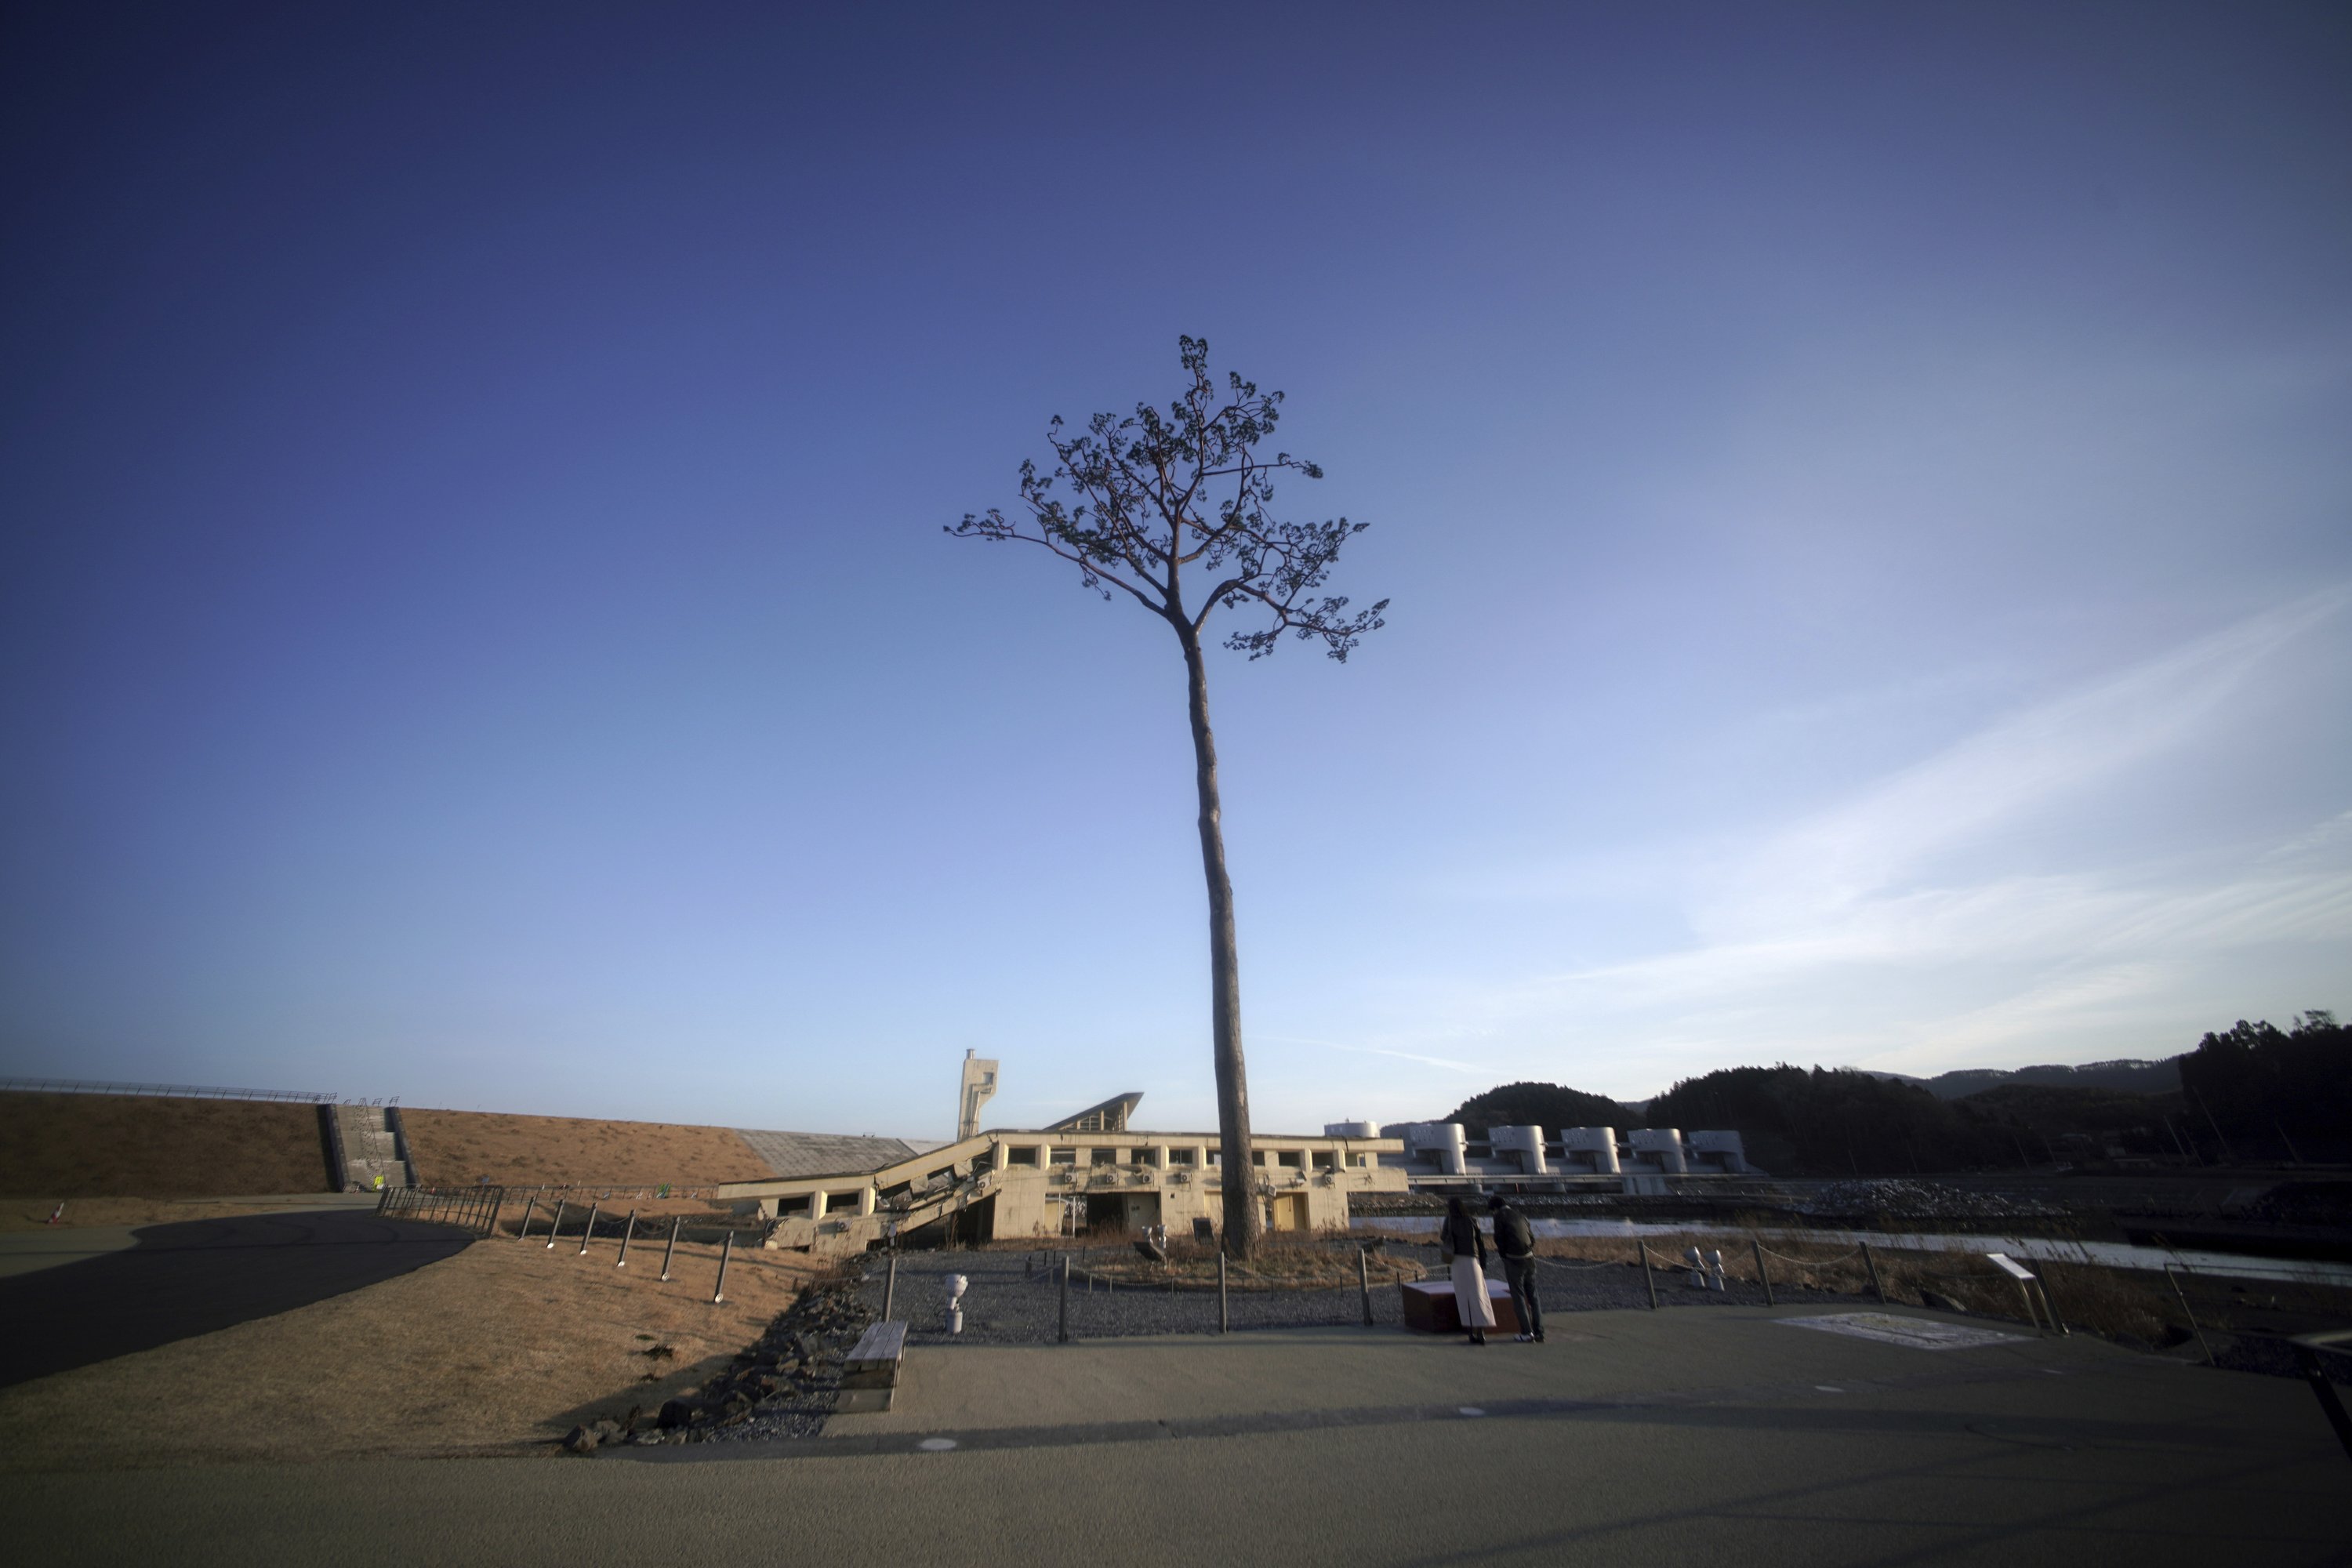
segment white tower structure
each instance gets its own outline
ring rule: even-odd
[[[956,1138],[960,1141],[975,1136],[980,1130],[980,1108],[996,1092],[999,1061],[977,1058],[972,1050],[968,1049],[961,1071]]]

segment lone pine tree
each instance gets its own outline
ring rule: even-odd
[[[1187,386],[1166,409],[1140,403],[1129,417],[1098,413],[1078,432],[1054,416],[1046,435],[1055,460],[1048,471],[1025,459],[1020,468],[1021,517],[992,508],[948,528],[957,537],[1034,543],[1077,567],[1083,585],[1113,601],[1121,593],[1170,626],[1183,656],[1198,801],[1198,830],[1208,895],[1214,1066],[1218,1094],[1224,1250],[1248,1257],[1259,1231],[1242,1035],[1234,900],[1223,845],[1216,752],[1210,720],[1202,637],[1212,614],[1223,610],[1249,616],[1223,644],[1255,660],[1275,651],[1284,635],[1322,643],[1329,657],[1343,663],[1362,637],[1382,626],[1387,600],[1349,615],[1348,598],[1319,594],[1347,541],[1370,525],[1341,518],[1317,522],[1282,521],[1270,515],[1275,477],[1286,471],[1319,479],[1319,467],[1279,450],[1268,458],[1258,451],[1276,428],[1283,397],[1230,374],[1222,393],[1207,371],[1207,342],[1185,335],[1179,351]]]

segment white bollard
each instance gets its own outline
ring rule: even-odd
[[[1685,1284],[1694,1289],[1707,1289],[1709,1282],[1706,1263],[1700,1249],[1694,1246],[1686,1248],[1685,1258],[1688,1268]]]
[[[949,1300],[946,1310],[946,1331],[951,1335],[960,1334],[963,1324],[961,1302],[969,1285],[967,1277],[958,1274],[948,1277]]]
[[[1708,1253],[1708,1268],[1711,1279],[1711,1288],[1717,1292],[1726,1290],[1725,1265],[1722,1253],[1718,1248]]]

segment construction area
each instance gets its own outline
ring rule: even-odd
[[[1729,1218],[1769,1191],[1727,1133],[1632,1142],[1348,1124],[1256,1140],[1250,1181],[1270,1234],[1248,1261],[1224,1259],[1213,1235],[1223,1182],[1214,1137],[1140,1128],[1131,1093],[1035,1131],[980,1125],[997,1064],[966,1058],[953,1141],[898,1140],[194,1094],[0,1093],[0,1296],[18,1344],[0,1363],[0,1505],[44,1561],[223,1562],[368,1550],[394,1528],[403,1561],[552,1563],[668,1549],[699,1519],[725,1517],[695,1548],[714,1562],[769,1560],[776,1538],[855,1563],[1057,1542],[1088,1556],[1146,1528],[1200,1541],[1200,1499],[1225,1498],[1217,1534],[1298,1561],[1553,1560],[1585,1552],[1721,1552],[1763,1562],[2023,1561],[2115,1552],[2161,1563],[2231,1550],[2262,1562],[2335,1562],[2352,1532],[2352,1435],[2340,1446],[2320,1393],[2346,1372],[2332,1352],[2307,1378],[2295,1344],[2352,1321],[2352,1283],[2335,1264],[2131,1269],[2043,1233],[2002,1239]],[[1494,1342],[1465,1347],[1431,1227],[1445,1196],[1502,1191],[1545,1215],[1534,1266],[1547,1340],[1515,1343],[1516,1306],[1493,1270]],[[1512,1503],[1436,1518],[1431,1497],[1497,1494]],[[1582,1218],[1601,1194],[1635,1219]],[[1981,1222],[2033,1231],[2013,1203]]]

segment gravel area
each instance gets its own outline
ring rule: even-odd
[[[975,1251],[912,1251],[900,1254],[892,1316],[908,1322],[908,1344],[917,1345],[1044,1343],[1057,1340],[1060,1305],[1058,1267],[1061,1252]],[[1070,1335],[1083,1339],[1216,1331],[1218,1294],[1213,1289],[1087,1288],[1082,1275],[1073,1279],[1068,1303]],[[1229,1291],[1228,1305],[1233,1331],[1362,1325],[1364,1302],[1357,1287],[1335,1289]],[[1640,1268],[1631,1264],[1584,1264],[1547,1258],[1539,1261],[1539,1300],[1546,1314],[1647,1307],[1649,1300]],[[1760,1288],[1733,1279],[1722,1292],[1688,1287],[1681,1271],[1657,1271],[1660,1308],[1763,1304]],[[1402,1326],[1401,1295],[1395,1286],[1375,1286],[1370,1294],[1375,1325]],[[878,1315],[883,1308],[886,1263],[879,1256],[869,1258],[858,1300]],[[963,1332],[952,1337],[944,1329],[950,1275],[967,1277]],[[1857,1297],[1776,1286],[1776,1301],[1853,1303]],[[1434,1278],[1440,1267],[1436,1247],[1391,1244],[1391,1251],[1421,1260]]]

